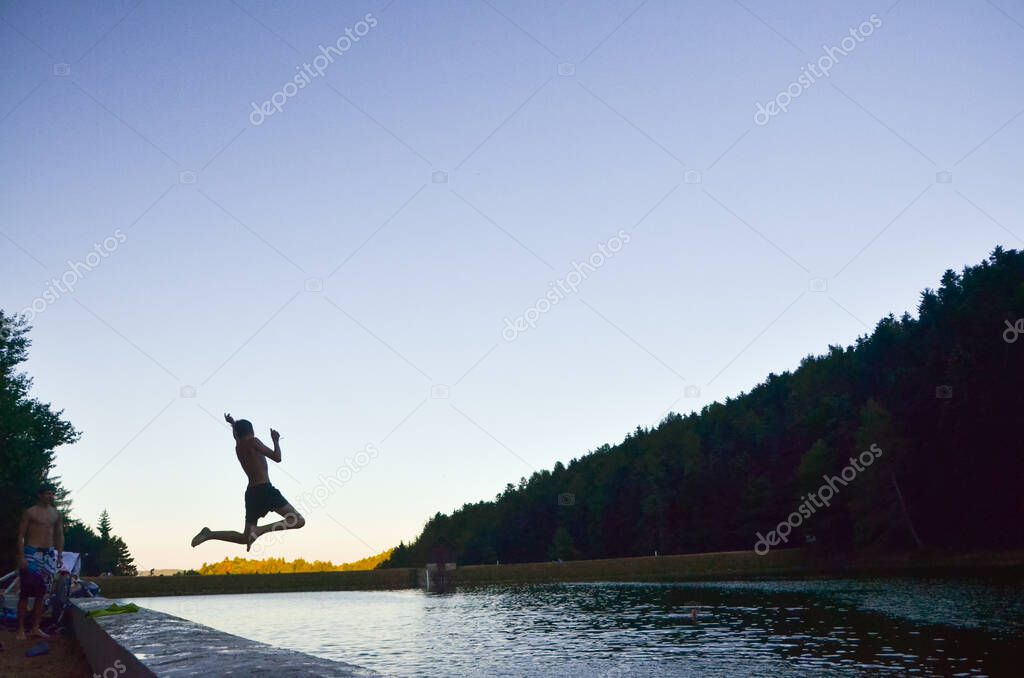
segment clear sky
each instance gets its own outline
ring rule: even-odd
[[[354,560],[414,537],[430,515],[493,496],[511,481],[621,439],[630,429],[734,395],[832,344],[849,344],[885,314],[915,309],[920,289],[936,285],[943,270],[978,262],[997,245],[1021,248],[1024,121],[1024,7],[1014,2],[806,2],[526,1],[272,3],[247,1],[7,2],[0,4],[0,307],[13,312],[36,304],[30,362],[36,395],[58,407],[84,433],[79,443],[59,449],[57,471],[73,494],[75,515],[93,523],[105,507],[142,568],[195,566],[242,552],[231,544],[187,545],[197,528],[242,529],[244,481],[222,413],[249,418],[266,441],[270,425],[283,432],[284,462],[271,468],[271,479],[293,503],[307,495],[307,527],[265,547],[261,556]]]

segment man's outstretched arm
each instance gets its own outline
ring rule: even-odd
[[[225,421],[232,427],[232,434],[235,421],[233,417],[228,413],[225,413],[224,416]]]
[[[280,435],[278,431],[271,429],[271,437],[275,447],[272,450],[257,438],[256,441],[260,450],[265,456],[277,463],[280,463],[282,458],[282,453],[279,441]]]

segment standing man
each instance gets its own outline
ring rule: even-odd
[[[204,526],[192,540],[191,545],[195,547],[210,539],[245,545],[247,551],[259,536],[276,530],[299,529],[305,525],[304,518],[269,481],[267,458],[280,464],[282,456],[279,440],[281,436],[275,429],[270,430],[273,449],[267,446],[254,435],[253,425],[246,419],[235,420],[229,413],[223,416],[231,426],[235,445],[236,457],[248,479],[248,485],[244,495],[245,511],[245,524],[242,532],[226,530],[214,531]],[[271,511],[278,513],[284,519],[262,526],[257,525],[258,520]]]
[[[49,637],[40,628],[40,623],[45,604],[45,597],[50,591],[54,576],[63,563],[64,534],[61,515],[54,505],[55,499],[54,486],[44,483],[38,490],[36,504],[26,510],[21,518],[17,535],[17,560],[20,577],[20,593],[17,611],[17,639],[26,640],[25,623],[29,597],[34,598],[30,635],[41,638]]]

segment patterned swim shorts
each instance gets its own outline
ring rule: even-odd
[[[57,571],[57,553],[55,548],[42,549],[26,546],[24,550],[24,558],[27,566],[20,571],[20,598],[41,597],[50,591],[53,579]]]

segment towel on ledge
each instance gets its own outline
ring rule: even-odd
[[[133,603],[122,605],[115,603],[106,608],[90,611],[87,616],[96,617],[106,616],[129,613],[134,613],[139,611],[139,607]]]

